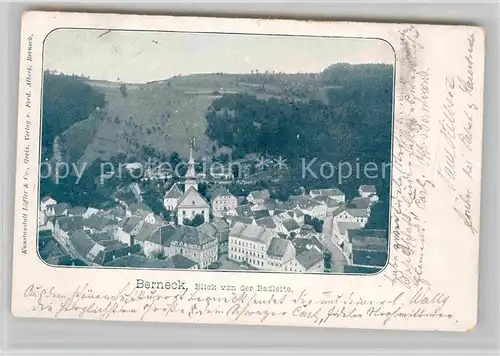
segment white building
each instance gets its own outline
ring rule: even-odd
[[[355,222],[360,223],[361,226],[364,227],[368,221],[369,215],[366,209],[353,209],[347,208],[349,209],[343,209],[334,215],[333,220],[335,222]]]
[[[210,207],[208,203],[197,191],[192,185],[181,197],[178,204],[177,209],[177,225],[183,225],[186,219],[192,219],[198,214],[203,216],[205,222],[210,222]]]
[[[267,250],[266,254],[267,258],[267,270],[276,271],[285,271],[285,266],[288,266],[295,257],[296,255],[296,250],[294,246],[290,240],[282,239],[275,236],[271,241],[270,245]]]
[[[48,205],[47,204],[45,214],[47,217],[51,217],[66,216],[69,206],[67,203],[56,203],[58,204]]]
[[[167,255],[172,256],[178,254],[198,263],[200,268],[203,269],[208,268],[210,265],[218,260],[218,242],[216,237],[207,235],[202,231],[194,227],[186,226],[181,226],[175,230],[175,231],[168,241],[164,243],[165,247],[165,251]]]
[[[117,228],[113,230],[114,238],[125,244],[129,246],[135,243],[135,239],[145,221],[137,216],[134,216],[124,219]]]
[[[361,185],[358,190],[360,196],[366,198],[366,197],[370,197],[374,195],[376,195],[376,187],[373,185]]]
[[[195,168],[195,163],[192,152],[192,147],[190,147],[190,156],[188,164],[188,168],[185,176],[184,193],[181,193],[179,188],[175,185],[167,192],[164,198],[164,205],[167,210],[174,211],[176,212],[178,225],[184,225],[185,220],[191,220],[197,215],[203,216],[205,222],[210,222],[210,207],[208,203],[198,191],[198,180]]]
[[[160,227],[152,224],[144,223],[139,232],[134,239],[142,248],[145,255],[150,258],[156,258],[162,255],[166,257],[171,255],[168,247],[172,238],[176,231],[176,228],[170,225]]]
[[[339,222],[334,222],[333,227],[333,234],[334,242],[338,245],[342,247],[346,246],[348,242],[348,231],[351,230],[362,229],[363,226],[358,222],[354,222],[338,221]]]
[[[250,192],[247,197],[247,201],[253,204],[262,204],[271,197],[270,196],[269,190],[265,189],[264,190],[254,191]]]
[[[44,196],[40,201],[40,208],[39,208],[41,212],[46,213],[47,211],[47,206],[57,204],[57,201],[52,198],[49,196]]]
[[[100,210],[96,208],[90,207],[89,206],[84,214],[83,213],[83,218],[87,219],[88,218],[92,215],[97,214]]]
[[[345,195],[342,191],[337,188],[332,188],[330,189],[314,189],[310,191],[310,196],[313,198],[320,196],[323,196],[328,197],[340,203],[345,203]]]
[[[299,254],[293,259],[285,265],[285,272],[312,273],[324,273],[324,258],[323,254],[316,246],[312,246],[310,249],[303,252]]]
[[[69,235],[70,233],[83,227],[83,218],[79,216],[72,217],[62,216],[57,218],[54,225],[53,235],[60,244],[66,245],[68,241]]]
[[[212,212],[220,212],[231,211],[232,209],[236,209],[237,205],[237,198],[233,195],[223,186],[218,186],[212,193],[211,198]]]
[[[274,231],[264,227],[244,224],[236,222],[229,233],[229,246],[228,257],[233,260],[241,262],[245,262],[254,267],[260,269],[265,269],[267,266],[267,258],[266,254],[271,242],[272,238],[276,236]]]
[[[327,206],[326,204],[309,199],[310,200],[305,200],[301,201],[298,203],[298,207],[304,214],[309,215],[314,218],[323,219],[327,216]]]
[[[179,200],[182,195],[182,191],[181,190],[178,186],[177,184],[174,184],[165,194],[163,203],[166,210],[169,211],[175,211],[176,208]]]

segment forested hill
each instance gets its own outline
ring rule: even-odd
[[[83,82],[80,77],[72,75],[55,74],[55,72],[45,71],[43,82],[43,100],[42,123],[42,159],[50,158],[52,155],[53,144],[56,137],[80,121],[88,119],[97,109],[105,107],[105,96],[101,93],[96,91],[89,85]]]
[[[391,146],[393,78],[393,67],[388,65],[349,65],[341,64],[329,67],[319,75],[303,78],[296,86],[296,92],[300,93],[308,90],[314,93],[312,100],[297,100],[297,98],[283,97],[259,98],[253,95],[243,94],[225,95],[213,102],[206,117],[208,124],[206,135],[221,145],[232,147],[234,155],[239,156],[253,152],[265,152],[290,158],[323,159],[335,164],[339,161],[360,162],[389,162]],[[325,99],[320,101],[320,91]]]
[[[337,64],[316,75],[299,75],[295,77],[294,96],[274,97],[265,98],[241,93],[223,96],[213,102],[206,116],[208,124],[206,133],[209,138],[233,149],[233,158],[254,152],[284,157],[293,174],[289,181],[280,183],[279,195],[285,197],[291,194],[297,194],[298,187],[313,188],[338,186],[351,198],[357,195],[357,189],[362,184],[375,184],[383,204],[377,204],[369,226],[375,228],[387,228],[390,193],[390,169],[383,169],[390,164],[392,125],[393,67],[388,65],[355,65]],[[320,166],[325,163],[330,164],[337,169],[333,177],[320,175]],[[347,174],[345,163],[354,170],[349,177],[338,181],[338,169],[342,167],[343,174]],[[312,162],[312,171],[317,173],[318,178],[305,174],[303,162]],[[371,178],[365,175],[363,170],[366,164],[376,165],[377,172],[370,171]],[[263,86],[279,82],[261,75]],[[355,172],[356,167],[360,167],[360,174]],[[303,100],[307,96],[313,99]],[[252,78],[257,81],[258,75]]]
[[[289,142],[291,153],[297,153],[299,146],[311,153],[332,148],[332,139],[337,146],[343,141],[353,139],[364,146],[361,151],[372,152],[366,145],[376,148],[379,141],[362,139],[367,135],[357,133],[359,129],[372,132],[380,142],[385,142],[388,133],[386,124],[390,118],[390,101],[392,90],[392,66],[375,64],[361,65],[335,64],[319,73],[303,73],[291,74],[257,71],[247,74],[210,73],[181,76],[144,84],[132,84],[102,81],[45,71],[43,94],[43,158],[51,158],[54,138],[60,134],[61,152],[69,160],[90,165],[97,159],[109,160],[118,153],[139,156],[150,155],[151,151],[164,158],[177,150],[184,158],[188,153],[188,143],[195,136],[200,149],[194,154],[211,156],[214,140],[227,144],[240,139],[239,134],[224,133],[224,127],[219,128],[212,118],[224,116],[219,109],[239,105],[246,106],[236,114],[241,118],[248,116],[255,120],[247,130],[248,136],[234,148],[246,151],[259,148],[253,140],[258,140],[266,150],[272,145],[267,138],[273,135],[280,138],[276,142]],[[261,109],[272,114],[273,118],[257,131],[265,116]],[[251,121],[238,120],[237,124],[228,125],[225,129],[244,127]],[[295,143],[291,141],[297,128],[301,139]],[[276,135],[285,120],[292,120]],[[327,130],[322,129],[327,122]]]

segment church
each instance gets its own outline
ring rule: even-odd
[[[203,216],[205,222],[209,222],[210,216],[210,207],[208,203],[198,191],[198,180],[195,168],[195,163],[192,152],[192,147],[190,147],[190,154],[187,172],[185,176],[184,189],[183,193],[177,183],[172,186],[169,191],[167,191],[164,197],[164,205],[167,210],[177,212],[177,225],[183,225],[185,219],[193,219],[198,214]]]

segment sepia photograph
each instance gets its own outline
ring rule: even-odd
[[[390,220],[395,54],[391,44],[378,38],[291,36],[59,28],[44,38],[41,116],[38,221],[38,256],[48,265],[63,267],[117,268],[343,274],[377,274],[388,264]]]

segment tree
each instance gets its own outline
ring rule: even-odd
[[[325,270],[329,270],[331,269],[332,255],[330,251],[326,250],[325,251],[323,254],[324,260],[324,266]]]
[[[184,225],[189,226],[196,227],[201,225],[205,222],[204,217],[202,214],[197,214],[192,218],[194,219],[184,219]]]
[[[123,85],[120,85],[120,89],[119,89],[122,96],[123,98],[127,97],[128,93],[128,92],[127,88],[125,84],[121,84]]]
[[[317,218],[313,218],[312,221],[312,226],[313,226],[315,231],[319,233],[321,233],[323,231],[323,227],[324,221]]]
[[[82,120],[88,119],[98,108],[102,109],[106,106],[105,96],[77,77],[45,71],[43,80],[42,137],[42,159],[51,158],[54,138],[68,129],[74,124]]]
[[[153,254],[154,259],[155,258],[159,260],[165,260],[167,257],[163,251],[159,251]]]
[[[226,153],[221,153],[219,157],[219,161],[223,164],[226,164],[229,160],[229,155]]]

